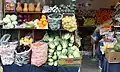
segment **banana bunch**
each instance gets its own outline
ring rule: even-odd
[[[24,36],[26,37],[22,37],[20,40],[20,45],[24,44],[22,45],[28,45],[32,43],[33,42],[33,38],[32,38],[28,36]]]
[[[93,18],[86,18],[84,22],[84,26],[94,26],[95,24],[95,19]]]

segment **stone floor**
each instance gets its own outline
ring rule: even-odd
[[[81,68],[81,72],[100,72],[99,70],[99,66],[98,63],[100,63],[96,60],[93,61],[92,58],[91,58],[88,56],[84,56],[83,61]]]

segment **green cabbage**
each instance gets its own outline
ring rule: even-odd
[[[60,58],[58,59],[63,59],[61,58],[66,59],[69,58],[65,55],[60,55]]]
[[[17,16],[15,15],[11,15],[10,18],[12,21],[16,21],[17,20]]]
[[[58,64],[58,62],[56,60],[54,63],[54,66],[57,66]]]
[[[55,55],[51,58],[54,60],[57,60],[57,55]]]
[[[53,49],[49,49],[49,53],[52,53],[53,55],[54,50]]]
[[[50,58],[51,59],[48,59],[49,62],[53,62],[54,60]]]
[[[54,41],[55,46],[57,46],[59,43],[59,41]]]
[[[70,39],[70,42],[73,43],[74,43],[74,35],[72,35]]]
[[[73,43],[69,43],[68,46],[72,47],[73,45]]]
[[[62,50],[62,46],[59,44],[57,47],[58,52],[59,51]]]
[[[66,40],[61,40],[61,44],[63,48],[67,48],[68,46],[68,41]]]
[[[63,55],[66,55],[68,51],[67,49],[63,49],[62,52]]]
[[[62,39],[64,39],[68,40],[71,36],[71,34],[69,33],[65,33],[67,34],[62,35]]]
[[[74,51],[73,54],[74,58],[79,58],[80,56],[80,52],[78,51]]]
[[[52,62],[48,62],[48,65],[52,66],[54,63]]]
[[[48,40],[50,42],[54,40],[54,38],[53,37],[49,37]]]
[[[57,56],[60,56],[61,52],[62,51],[57,51]]]
[[[9,18],[5,17],[4,19],[3,17],[3,22],[6,23],[11,23],[11,20]]]
[[[55,47],[55,45],[53,41],[49,42],[49,47],[52,49],[56,48]]]

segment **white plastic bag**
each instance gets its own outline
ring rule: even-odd
[[[29,50],[19,53],[17,53],[16,49],[15,52],[15,62],[14,63],[19,66],[23,66],[21,65],[30,63],[31,50],[30,48]]]
[[[17,46],[17,42],[8,42],[8,40],[9,40],[11,35],[7,34],[5,34],[0,40],[0,52],[1,60],[3,65],[8,65],[13,64],[14,60],[14,53],[15,49]]]

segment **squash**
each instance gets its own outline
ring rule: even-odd
[[[28,8],[27,5],[28,7],[27,3],[24,3],[24,7],[23,10],[24,12],[28,12]]]
[[[35,11],[35,7],[33,3],[30,3],[29,6],[29,10],[30,12],[34,12]]]
[[[40,12],[40,3],[38,3],[36,8],[35,9],[36,12]]]
[[[17,12],[21,12],[22,11],[22,7],[20,2],[18,2],[17,5],[16,10]]]

